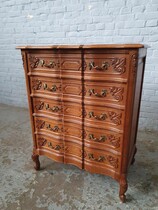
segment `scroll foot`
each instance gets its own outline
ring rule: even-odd
[[[119,196],[122,203],[125,203],[126,201],[126,195],[125,194],[128,188],[128,185],[127,180],[125,174],[124,176],[123,174],[120,180],[120,187]]]
[[[34,170],[40,170],[40,166],[39,155],[33,154],[32,156],[32,160],[33,160],[35,164],[34,168],[36,169]]]

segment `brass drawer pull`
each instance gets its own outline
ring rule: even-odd
[[[100,138],[95,138],[93,134],[89,134],[89,139],[97,142],[105,142],[106,138],[106,136],[100,136]]]
[[[110,67],[109,63],[104,61],[105,62],[103,62],[101,67],[97,66],[96,67],[94,62],[90,62],[89,65],[89,70],[95,69],[99,71],[104,71],[108,70],[109,65]]]
[[[52,149],[57,150],[59,151],[61,148],[61,146],[59,145],[57,145],[54,147],[51,142],[48,142],[48,147]]]
[[[99,156],[99,158],[94,158],[94,155],[92,154],[88,154],[89,159],[97,162],[104,162],[105,158],[104,156]]]
[[[41,59],[39,62],[39,63],[43,68],[43,66],[49,68],[54,68],[55,66],[55,62],[51,60],[47,65],[44,60]]]
[[[49,110],[53,112],[59,112],[57,111],[61,110],[58,106],[54,106],[51,108],[50,109],[49,104],[45,104],[46,111],[47,110]]]
[[[51,131],[58,132],[59,131],[59,127],[58,126],[54,126],[53,129],[49,123],[47,126],[46,124],[46,128]]]
[[[105,113],[104,115],[104,113],[99,116],[95,116],[94,113],[95,112],[89,112],[89,118],[95,118],[95,119],[103,121],[106,120],[107,116]]]
[[[50,89],[46,83],[44,83],[43,86],[44,90],[47,90],[52,92],[56,92],[57,88],[57,86],[56,85],[52,85],[52,87]]]
[[[94,89],[89,89],[89,91],[88,91],[90,96],[93,95],[97,96],[98,97],[106,97],[107,93],[107,90],[103,89],[101,92],[101,94],[97,93],[96,94]]]

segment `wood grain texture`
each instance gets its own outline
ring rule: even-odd
[[[39,155],[44,155],[56,161],[75,165],[80,168],[91,172],[110,176],[119,182],[120,186],[119,197],[123,203],[126,199],[126,193],[128,185],[127,178],[128,167],[134,162],[134,156],[136,152],[136,138],[141,95],[145,62],[146,50],[143,45],[137,44],[132,44],[122,45],[71,45],[37,46],[23,46],[17,48],[22,50],[22,56],[25,73],[29,105],[31,123],[33,138],[33,153],[32,158],[35,164],[36,171],[40,169]]]

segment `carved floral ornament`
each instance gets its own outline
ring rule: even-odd
[[[89,66],[85,60],[84,63],[84,68],[86,71],[87,67],[91,72],[93,70],[100,71],[104,72],[109,70],[109,67],[112,66],[112,69],[117,72],[117,73],[122,74],[126,71],[126,58],[119,58],[114,57],[106,59],[109,61],[107,61],[103,60],[101,66],[96,65],[94,61],[89,62]]]
[[[54,150],[58,151],[63,150],[63,145],[55,144],[51,142],[44,138],[40,138],[39,137],[38,142],[39,147],[46,146]]]
[[[91,110],[88,114],[88,117],[94,119],[98,120],[99,121],[107,121],[105,120],[110,119],[113,123],[117,125],[121,125],[121,123],[122,113],[119,113],[119,114],[115,112],[111,111],[107,112],[107,115],[106,113],[102,113],[99,115],[94,115],[96,114],[92,111]],[[84,116],[87,116],[86,110],[84,110]]]
[[[53,126],[55,127],[50,126],[52,125],[48,123],[43,120],[36,120],[36,128],[39,129],[43,129],[44,128],[48,130],[53,132],[57,132],[58,133],[63,131],[63,128],[59,128],[58,125]]]
[[[99,138],[95,137],[96,136],[92,133],[89,133],[88,138],[90,140],[95,142],[99,142],[102,143],[107,142],[109,143],[116,148],[119,148],[120,146],[120,141],[121,141],[120,137],[116,137],[116,136],[110,134],[104,135],[105,134],[100,135],[100,136]],[[84,138],[86,138],[87,134],[86,135],[86,131],[84,131]]]
[[[116,87],[115,86],[111,87],[107,89],[102,89],[99,94],[95,89],[88,89],[90,90],[86,91],[86,87],[84,93],[86,96],[86,92],[90,93],[89,94],[89,96],[93,96],[101,98],[104,98],[108,96],[108,94],[111,94],[114,99],[118,101],[118,102],[123,100],[123,98],[124,88],[120,87]]]
[[[51,68],[55,68],[56,66],[59,67],[60,65],[59,61],[57,62],[54,61],[54,58],[52,58],[48,61],[44,60],[46,59],[41,58],[31,55],[29,55],[29,60],[31,69],[33,69],[39,67]]]
[[[137,66],[137,54],[134,53],[131,57],[132,66],[132,70],[134,74],[136,74]]]
[[[49,86],[46,82],[42,82],[42,81],[38,79],[34,79],[33,81],[32,79],[32,89],[35,90],[39,90],[43,88],[43,90],[49,91],[50,92],[54,92],[61,91],[62,88],[61,83],[58,87],[57,85],[52,83],[53,84]]]
[[[106,162],[110,165],[116,169],[119,167],[119,159],[110,155],[101,155],[97,156],[99,155],[94,155],[93,153],[89,153],[85,152],[84,155],[86,157],[90,160],[96,162],[102,163],[106,163]]]
[[[56,106],[52,106],[52,107],[48,104],[50,103],[46,103],[42,101],[38,101],[34,108],[36,109],[34,110],[40,111],[41,110],[45,110],[43,109],[53,112],[61,112],[62,111],[62,107]]]

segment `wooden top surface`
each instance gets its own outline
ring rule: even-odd
[[[52,45],[42,46],[38,45],[34,46],[33,45],[29,46],[25,45],[27,46],[17,46],[16,49],[82,49],[80,48],[85,49],[102,49],[104,48],[113,49],[117,48],[115,49],[134,48],[144,48],[145,46],[141,44],[97,44],[95,45]]]

